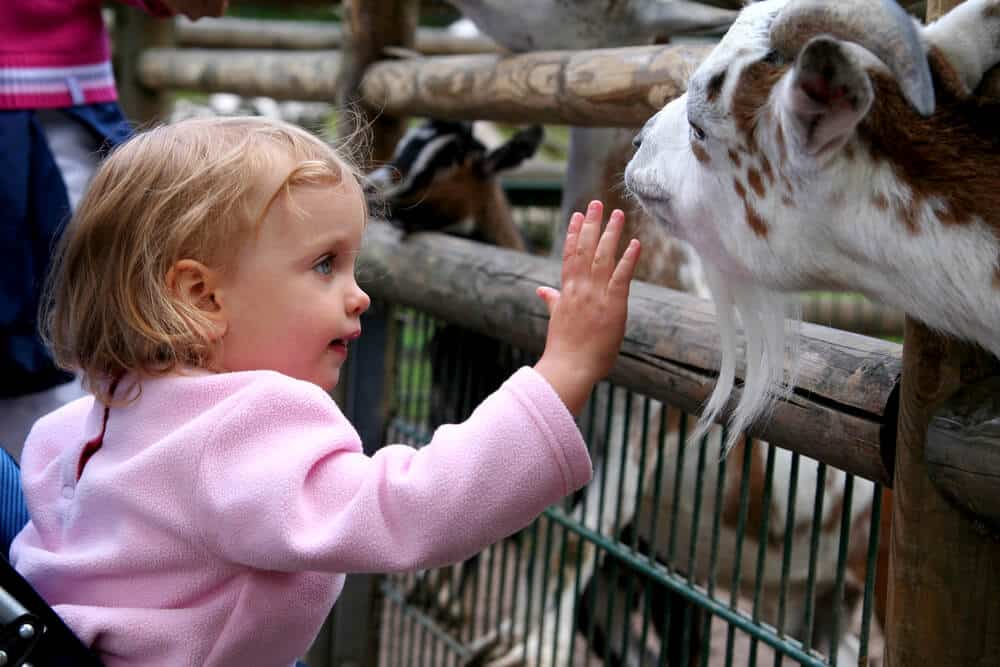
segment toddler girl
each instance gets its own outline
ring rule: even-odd
[[[367,217],[358,173],[328,145],[295,126],[257,118],[196,119],[143,132],[116,149],[99,169],[59,249],[44,327],[58,363],[82,373],[92,395],[39,419],[26,441],[22,472],[31,520],[12,546],[12,563],[107,665],[290,665],[307,649],[343,587],[344,573],[406,571],[457,562],[529,524],[545,507],[581,487],[592,475],[588,453],[573,419],[596,382],[610,370],[624,334],[628,290],[640,249],[634,240],[615,261],[624,215],[615,210],[603,232],[600,202],[571,219],[563,262],[562,289],[538,288],[551,313],[545,351],[534,368],[521,368],[462,424],[441,427],[424,449],[390,445],[364,456],[358,436],[330,397],[369,302],[353,275]]]

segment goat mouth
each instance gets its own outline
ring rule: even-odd
[[[636,189],[630,189],[644,210],[659,223],[667,228],[671,228],[675,227],[672,202],[670,197],[653,193],[646,193]]]

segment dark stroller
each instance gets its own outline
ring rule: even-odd
[[[47,604],[8,562],[11,541],[29,519],[22,492],[18,465],[8,453],[0,448],[0,547],[3,551],[3,557],[0,561],[0,667],[98,667],[102,664],[78,639]]]

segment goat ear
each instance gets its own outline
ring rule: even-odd
[[[871,82],[865,70],[842,42],[826,36],[818,36],[809,41],[800,52],[780,91],[779,105],[785,132],[792,140],[792,144],[810,156],[815,157],[835,151],[844,144],[870,109],[874,94]]]
[[[516,167],[524,161],[534,155],[541,143],[544,133],[541,126],[535,125],[518,132],[505,143],[489,152],[485,157],[482,164],[483,176],[491,176],[499,172]]]

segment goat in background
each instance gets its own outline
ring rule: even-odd
[[[527,251],[525,238],[515,222],[499,176],[535,155],[544,136],[541,126],[532,126],[519,131],[500,145],[490,150],[474,135],[472,123],[430,119],[409,129],[398,142],[390,161],[367,174],[365,187],[370,210],[383,216],[406,234],[437,230],[516,251]],[[464,330],[458,325],[436,324],[429,343],[431,367],[429,426],[462,421],[467,410],[491,394],[515,369],[507,347],[499,340]],[[425,607],[429,613],[447,626],[456,627],[466,619],[461,603],[471,573],[479,565],[476,557],[469,562],[418,575],[415,585],[405,594],[408,602]]]
[[[688,456],[683,462],[671,455],[681,446],[680,415],[673,411],[665,415],[666,449],[657,450],[657,433],[641,433],[635,426],[624,436],[623,421],[655,423],[666,408],[651,400],[646,410],[598,399],[598,410],[609,409],[611,427],[591,433],[591,441],[605,442],[595,479],[571,514],[573,519],[610,538],[622,527],[610,506],[620,494],[622,525],[628,523],[649,543],[648,550],[662,561],[695,548],[704,555],[710,542],[710,521],[704,521],[692,536],[693,488],[697,456]],[[453,227],[464,215],[474,215],[479,237],[512,238],[517,234],[506,200],[477,215],[467,213],[456,217],[457,202],[473,210],[476,194],[458,195],[473,175],[495,174],[495,170],[471,166],[489,153],[471,136],[471,124],[431,121],[414,129],[400,143],[393,161],[375,174],[392,218],[402,212],[405,220],[396,223],[411,232],[423,228]],[[546,543],[543,537],[531,546],[530,575],[517,584],[522,589],[504,634],[513,637],[516,645],[506,652],[500,636],[481,638],[478,659],[495,665],[522,664],[542,653],[541,664],[548,664],[550,652],[539,647],[557,647],[551,664],[567,664],[577,628],[574,609],[586,610],[575,598],[572,582],[579,578],[585,590],[596,586],[604,592],[595,599],[597,606],[608,598],[606,569],[601,567],[595,545],[574,535],[568,536],[569,551],[581,555],[565,559],[566,571],[558,572],[559,563],[550,563],[549,580],[543,582]],[[780,547],[787,529],[794,532],[786,631],[801,638],[806,632],[803,626],[816,463],[803,460],[800,475],[803,485],[790,489],[783,484],[792,454],[776,449],[775,494],[767,507],[757,508],[764,485],[764,445],[747,446],[754,463],[750,466],[751,508],[741,566],[743,572],[752,571],[759,544],[756,542],[762,513],[770,514],[761,618],[773,621],[778,611],[781,552]],[[840,603],[828,600],[835,587],[836,541],[842,512],[843,473],[832,471],[820,489],[825,501],[816,567],[816,596],[830,602],[829,609]],[[697,286],[698,267],[687,262],[690,254],[655,227],[642,227],[642,216],[632,215],[633,230],[661,252],[651,252],[642,277],[675,287]],[[713,498],[721,498],[719,587],[732,586],[740,480],[734,475],[725,482],[705,476],[703,516],[711,516],[717,510]],[[444,623],[457,624],[470,619],[458,603],[474,563],[421,580],[408,596],[423,603]],[[600,612],[595,622],[599,639],[615,647],[610,653],[619,664],[629,664],[649,649],[638,645],[634,637],[621,655],[618,648],[622,644],[619,628],[626,613],[625,600],[615,599],[615,617],[608,628]],[[863,524],[871,508],[871,486],[859,485],[849,519],[854,527],[853,551],[866,543]],[[433,380],[432,425],[462,418],[453,401],[445,401],[441,389],[445,379],[435,367]],[[489,338],[475,343],[495,383],[481,386],[489,391],[501,381],[509,369],[499,360],[498,344]],[[844,643],[830,636],[830,624],[818,618],[813,637],[823,648]],[[435,332],[433,348],[454,348],[451,326]],[[694,581],[706,580],[706,561],[686,572]],[[841,628],[850,629],[845,618],[856,608],[857,595],[849,595]],[[793,526],[784,525],[788,502],[797,506]],[[679,525],[667,526],[673,504],[679,502]],[[536,625],[529,632],[517,624],[528,614]],[[664,493],[657,503],[652,493],[657,476]],[[863,573],[853,578],[849,574],[847,588],[852,593]],[[537,135],[532,129],[515,137],[516,143]],[[498,178],[492,184],[478,183],[476,188],[495,187],[501,196]],[[627,463],[620,475],[612,474],[620,459]],[[848,649],[839,662],[847,665],[854,655]],[[492,164],[511,164],[511,157],[489,161]],[[645,478],[640,477],[641,460],[647,460]],[[548,533],[545,519],[536,534]],[[478,200],[502,201],[495,194]],[[715,652],[709,664],[718,664]],[[487,225],[480,217],[488,212]]]

